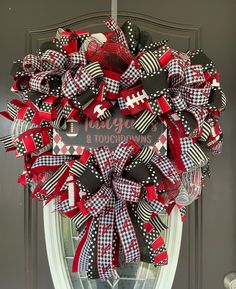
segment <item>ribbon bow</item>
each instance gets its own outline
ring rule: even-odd
[[[57,205],[58,209],[63,208],[63,212],[72,211],[72,220],[80,230],[86,222],[85,243],[81,242],[76,252],[72,271],[86,271],[91,278],[98,276],[103,280],[114,276],[114,269],[118,264],[118,257],[114,243],[114,238],[119,238],[126,263],[137,262],[141,260],[150,262],[157,265],[167,264],[167,253],[160,234],[166,227],[157,215],[165,209],[165,199],[158,196],[156,190],[159,180],[160,171],[173,183],[179,182],[179,176],[166,157],[159,156],[146,147],[141,149],[135,142],[131,141],[127,143],[120,143],[115,151],[111,151],[108,147],[101,147],[92,151],[92,155],[85,150],[79,161],[70,159],[60,166],[41,188],[37,187],[33,194],[37,197],[49,201],[62,193],[65,182],[67,183],[70,191],[71,177],[69,183],[67,179],[71,176],[75,187],[79,186],[80,196],[70,209],[69,200]],[[98,264],[97,268],[91,267],[88,261],[89,252],[85,253],[87,247],[93,241],[89,237],[91,230],[96,236],[95,245],[97,252],[96,256],[91,257]],[[31,167],[35,172],[36,164]]]
[[[136,209],[135,203],[139,202],[138,209],[135,216],[139,218],[144,222],[150,222],[153,211],[152,207],[144,200],[140,201],[143,190],[142,184],[136,182],[123,177],[124,172],[127,166],[127,162],[136,149],[128,143],[121,143],[113,153],[106,147],[102,147],[94,150],[93,152],[104,182],[100,188],[96,193],[89,190],[89,194],[93,196],[88,201],[80,201],[79,205],[80,209],[79,213],[71,219],[78,225],[81,226],[81,211],[85,220],[89,214],[98,219],[99,225],[97,231],[97,256],[98,274],[101,279],[106,279],[114,276],[114,266],[112,258],[113,253],[113,249],[114,234],[116,230],[121,242],[125,263],[137,262],[141,260],[143,253],[139,245],[140,241],[137,238],[136,228],[132,211]],[[164,246],[163,241],[157,232],[155,238],[160,241],[153,240],[155,245],[151,247],[150,252],[153,257],[153,262],[157,264],[166,260],[167,256],[165,250],[161,253],[155,252],[158,248]],[[89,268],[84,266],[85,261],[82,254],[76,254],[73,268],[76,272],[79,266],[79,271],[84,270],[89,271]],[[162,229],[166,228],[161,222],[157,222],[163,226]],[[97,190],[97,186],[95,186],[94,192]],[[87,238],[86,242],[90,242]],[[162,210],[165,208],[161,206]]]
[[[137,237],[131,220],[129,214],[126,202],[137,202],[141,193],[141,185],[135,182],[126,179],[121,176],[126,162],[132,152],[133,148],[121,144],[114,153],[113,156],[107,146],[93,151],[103,177],[104,183],[96,194],[91,197],[84,205],[89,214],[95,217],[99,215],[99,226],[97,234],[97,248],[98,252],[97,256],[98,272],[101,279],[106,279],[114,276],[114,269],[112,257],[114,231],[114,222],[116,222],[116,227],[122,243],[122,247],[124,254],[126,264],[127,263],[140,261],[140,252]]]

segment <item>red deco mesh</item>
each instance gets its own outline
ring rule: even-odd
[[[180,183],[176,184],[173,184],[166,178],[163,179],[163,183],[166,193],[166,197],[167,197],[169,201],[174,200],[177,196],[179,191],[179,187]]]
[[[89,44],[86,53],[86,57],[89,62],[91,62],[98,61],[103,69],[113,71],[117,73],[121,73],[125,71],[132,60],[137,61],[135,58],[127,48],[120,44],[111,41],[107,41],[102,47],[99,44],[96,40],[92,40]]]

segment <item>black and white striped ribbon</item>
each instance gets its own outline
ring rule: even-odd
[[[78,213],[73,217],[71,219],[74,224],[75,222],[76,228],[77,230],[89,219],[91,215],[90,214],[84,215],[80,212]]]
[[[78,161],[75,160],[73,164],[70,169],[70,172],[76,176],[78,177],[82,177],[80,176],[85,172],[86,168],[86,166]]]
[[[2,142],[3,142],[5,149],[8,150],[14,148],[15,148],[15,146],[13,142],[13,141],[16,136],[12,135],[8,135],[8,136],[1,137],[0,140]]]
[[[206,141],[208,138],[212,127],[211,124],[206,121],[205,121],[202,127],[202,133],[200,138],[198,138],[202,141]]]
[[[207,164],[208,160],[207,156],[205,154],[202,150],[197,144],[193,144],[187,152],[187,154],[192,161],[199,167],[201,167]]]
[[[222,90],[221,93],[221,104],[222,102],[221,109],[224,110],[225,110],[227,102],[226,96]]]
[[[157,115],[152,114],[150,111],[146,110],[143,112],[142,112],[138,119],[135,121],[134,126],[136,130],[142,134],[144,133],[157,117]]]
[[[70,172],[79,178],[79,177],[83,176],[82,175],[85,171],[87,167],[83,164],[78,161],[74,161],[74,162],[71,168],[70,167]]]
[[[145,53],[139,58],[139,61],[141,65],[145,71],[147,73],[151,74],[157,72],[160,68],[160,64],[159,64],[157,59],[155,55],[150,51],[149,51]]]
[[[64,110],[60,103],[59,103],[55,106],[57,113],[57,118],[51,123],[54,128],[57,129],[62,130],[66,130],[67,126],[66,119],[64,116]]]
[[[42,188],[42,191],[46,191],[48,196],[49,195],[54,191],[54,190],[58,182],[58,181],[63,174],[64,174],[68,167],[67,163],[64,163],[49,179],[44,185]]]
[[[153,212],[153,208],[144,200],[140,200],[138,204],[137,213],[144,223],[149,222],[150,222],[159,233],[164,230],[168,228],[163,222],[158,215],[153,218],[151,218],[151,216]]]
[[[9,114],[13,119],[17,119],[17,115],[19,108],[19,107],[15,105],[10,102],[7,104],[7,110]]]
[[[93,78],[103,77],[101,76],[103,76],[103,72],[99,63],[97,61],[92,63],[91,63],[86,66],[86,69]]]
[[[157,216],[153,218],[151,218],[150,222],[159,233],[160,233],[166,229],[168,228],[163,222],[160,218],[161,217]]]
[[[137,156],[136,159],[138,158],[142,160],[142,161],[145,165],[150,161],[154,154],[154,151],[150,148],[146,146],[144,146]]]
[[[151,206],[144,200],[141,199],[138,203],[137,213],[140,218],[141,218],[143,222],[149,222],[150,219],[153,212],[153,210]]]

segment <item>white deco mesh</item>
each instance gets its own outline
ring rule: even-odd
[[[201,183],[202,175],[201,168],[197,167],[194,167],[191,171],[182,173],[182,181],[180,187],[179,193],[175,200],[177,204],[184,206],[188,206],[189,205],[196,199],[200,196],[201,192]]]

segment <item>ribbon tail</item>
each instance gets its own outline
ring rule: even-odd
[[[17,149],[16,148],[13,142],[13,141],[15,137],[13,135],[10,135],[2,137],[1,136],[0,140],[4,145],[6,152],[13,150]]]
[[[115,213],[114,211],[115,199],[113,196],[110,201],[99,217],[98,239],[97,248],[97,260],[99,276],[102,279],[106,280],[106,279],[114,277],[113,262],[113,235],[114,223]]]
[[[150,223],[160,234],[163,230],[167,229],[167,227],[162,221],[156,212],[158,212],[163,211],[164,207],[164,205],[156,201],[151,201],[153,202],[148,203],[144,200],[140,200],[138,204],[137,211],[137,213],[139,217],[145,223]],[[155,209],[155,205],[158,206]],[[153,209],[153,205],[154,203],[154,207]]]
[[[118,231],[123,249],[125,262],[126,263],[140,262],[140,250],[138,240],[128,211],[127,206],[125,202],[120,200],[117,200],[115,207],[116,224],[117,224]]]
[[[99,217],[93,217],[93,221],[91,229],[91,237],[89,245],[88,255],[88,262],[87,277],[90,279],[97,279],[99,278],[98,265],[97,267],[98,261],[98,233]]]
[[[186,216],[187,210],[185,206],[181,206],[177,205],[177,206],[179,210],[182,222],[184,222],[186,220]]]
[[[72,272],[78,272],[79,262],[79,261],[81,254],[82,250],[88,241],[88,237],[91,226],[91,222],[92,220],[91,218],[87,220],[86,226],[86,230],[84,235],[79,244],[75,253],[75,254],[72,266]],[[81,266],[81,260],[80,263],[80,267],[81,271],[80,272],[84,270],[86,271],[86,261],[82,264],[85,266]],[[83,255],[83,260],[87,260],[86,259],[87,254]]]
[[[143,222],[140,218],[136,209],[136,205],[132,204],[133,205],[129,204],[129,208],[130,216],[135,227],[135,230],[139,240],[140,245],[141,261],[149,263],[153,263],[155,265],[159,266],[166,265],[168,262],[168,258],[167,251],[165,246],[164,241],[160,234],[151,223],[147,223]]]

